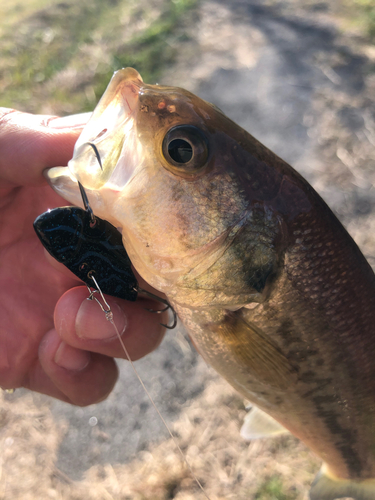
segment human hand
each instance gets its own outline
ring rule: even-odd
[[[68,205],[47,184],[41,172],[48,167],[66,165],[72,154],[74,145],[88,115],[60,118],[27,114],[0,107],[0,343],[0,387],[5,388],[25,387],[77,405],[92,404],[105,398],[113,388],[118,374],[114,357],[126,357],[113,328],[95,301],[87,301],[88,289],[60,264],[54,263],[44,250],[33,229],[33,220],[49,208]],[[161,306],[149,299],[140,298],[134,303],[106,296],[114,315],[114,319],[132,360],[142,357],[157,347],[164,333],[164,328],[159,324],[167,321],[165,317],[147,312],[144,308],[157,309]]]

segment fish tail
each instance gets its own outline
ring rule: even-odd
[[[326,464],[323,464],[312,485],[310,492],[310,500],[333,500],[350,497],[356,500],[375,500],[375,479],[358,480],[340,479],[330,472]]]

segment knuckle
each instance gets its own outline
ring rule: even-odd
[[[12,115],[17,112],[15,109],[10,108],[0,107],[0,127],[8,122],[10,118],[10,115]]]

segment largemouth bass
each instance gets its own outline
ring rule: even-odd
[[[180,88],[144,84],[136,70],[127,68],[116,72],[77,143],[69,167],[49,169],[47,176],[53,188],[71,203],[80,204],[79,180],[84,186],[95,214],[122,230],[124,245],[136,270],[155,289],[165,294],[185,326],[199,352],[237,391],[307,444],[325,462],[310,491],[311,500],[331,500],[348,496],[360,500],[375,499],[375,277],[371,268],[350,236],[322,199],[296,171],[228,118],[215,106]]]

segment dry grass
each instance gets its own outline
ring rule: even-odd
[[[1,480],[0,499],[27,500],[41,499],[101,500],[108,499],[135,500],[166,500],[170,498],[181,500],[197,500],[206,498],[199,489],[171,438],[144,452],[130,464],[113,466],[109,464],[90,467],[82,481],[72,481],[55,467],[57,450],[64,433],[64,425],[58,425],[52,417],[47,402],[40,403],[44,399],[27,395],[17,399],[13,396],[0,394],[1,406],[0,420]],[[307,500],[306,492],[320,464],[303,445],[290,435],[282,436],[269,440],[254,441],[249,446],[239,437],[239,428],[245,412],[239,399],[225,382],[219,379],[210,384],[201,395],[186,410],[172,428],[178,443],[211,500],[235,499],[239,500],[252,498],[262,500]]]

